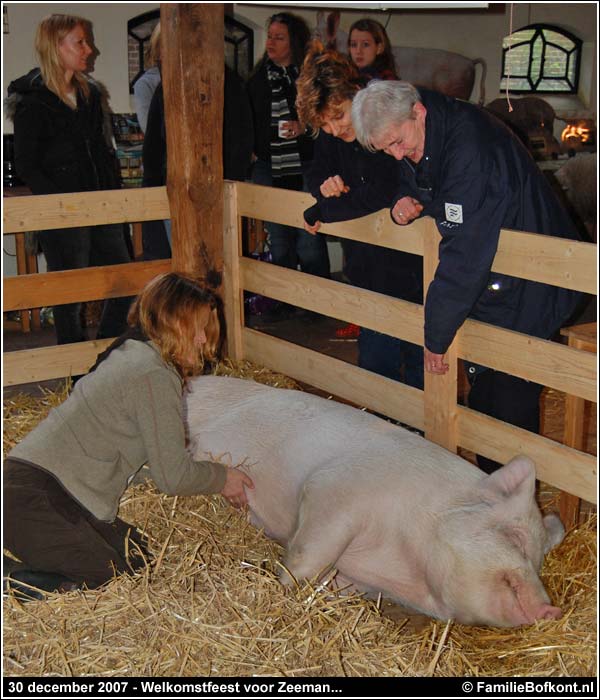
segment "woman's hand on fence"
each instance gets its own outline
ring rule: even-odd
[[[392,217],[395,222],[400,225],[405,225],[417,218],[421,213],[423,209],[423,205],[416,199],[409,196],[405,196],[396,202],[392,209]]]
[[[314,225],[311,225],[304,221],[304,230],[313,235],[316,235],[322,225],[320,221],[316,221]]]
[[[435,374],[446,374],[449,369],[449,365],[444,360],[444,354],[433,353],[426,348],[424,348],[424,366],[426,371]]]
[[[320,187],[320,191],[323,197],[327,198],[332,197],[339,197],[343,194],[347,193],[350,189],[339,175],[331,176],[323,182]]]
[[[242,471],[228,466],[227,470],[226,481],[221,493],[229,502],[234,508],[240,508],[247,505],[247,496],[243,486],[253,489],[254,485],[252,479]]]

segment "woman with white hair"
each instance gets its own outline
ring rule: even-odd
[[[526,148],[501,121],[478,106],[410,85],[403,81],[373,82],[354,98],[351,117],[358,139],[365,147],[392,155],[399,163],[400,187],[391,209],[393,221],[404,226],[421,215],[434,217],[442,239],[439,250],[439,262],[425,301],[425,370],[441,375],[449,371],[444,356],[457,331],[467,317],[543,338],[551,338],[575,312],[580,296],[577,292],[491,272],[501,228],[533,232],[578,240],[578,232]],[[471,363],[467,369],[472,385],[468,403],[472,408],[534,432],[539,431],[539,398],[542,386]],[[479,457],[479,465],[488,472],[497,469],[497,463]]]

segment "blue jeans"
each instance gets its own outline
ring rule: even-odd
[[[330,265],[326,239],[322,234],[312,235],[303,229],[272,222],[265,222],[269,237],[269,245],[273,263],[282,266],[295,270],[300,264],[300,269],[304,272],[326,278],[330,278]],[[273,182],[270,165],[264,161],[258,159],[254,164],[252,174],[252,182],[259,185],[272,186]]]
[[[82,227],[59,230],[39,231],[38,238],[41,248],[44,254],[49,272],[125,263],[131,262],[131,256],[126,242],[123,224],[106,225]],[[87,339],[81,318],[81,303],[53,306],[54,322],[58,344],[80,342]],[[124,332],[127,326],[126,319],[133,297],[123,297],[105,300],[98,330],[97,338],[108,338],[117,336]]]
[[[359,356],[358,363],[360,367],[397,381],[402,381],[408,385],[416,388],[423,389],[424,381],[423,347],[380,333],[361,326],[358,342]],[[400,370],[404,364],[404,376]]]

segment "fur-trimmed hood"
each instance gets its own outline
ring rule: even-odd
[[[22,99],[29,95],[36,95],[50,106],[52,102],[56,103],[56,100],[60,100],[56,95],[48,90],[43,80],[40,67],[31,69],[26,75],[16,79],[9,84],[7,92],[8,96],[4,101],[5,116],[13,122],[17,106]],[[108,91],[103,84],[95,80],[88,75],[84,75],[92,89],[96,89],[100,97],[102,108],[104,113],[109,115],[111,111],[108,105],[109,95]]]
[[[25,75],[13,81],[9,84],[7,92],[8,94],[4,101],[4,106],[5,116],[13,122],[17,106],[26,94],[40,93],[45,89],[45,85],[41,76],[41,72],[39,68],[34,68]]]

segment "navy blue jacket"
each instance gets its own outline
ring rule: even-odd
[[[425,345],[431,352],[444,354],[466,317],[548,339],[570,318],[581,297],[580,293],[490,272],[502,228],[526,231],[572,239],[580,239],[576,228],[527,150],[502,122],[477,106],[424,89],[419,91],[427,112],[424,156],[416,166],[406,159],[398,163],[401,184],[393,203],[407,195],[417,198],[425,207],[422,214],[435,218],[442,239],[439,250],[439,262],[434,279],[428,290],[425,307]]]
[[[314,159],[306,177],[308,188],[317,201],[314,205],[305,211],[305,218],[308,223],[319,221],[329,223],[355,219],[389,207],[398,186],[396,161],[384,153],[372,153],[362,148],[357,141],[348,143],[321,130],[315,142]],[[422,303],[422,258],[418,256],[369,244],[342,239],[346,261],[344,271],[353,285],[416,302]],[[320,192],[320,186],[328,178],[338,174],[350,189],[339,197],[324,198]]]

